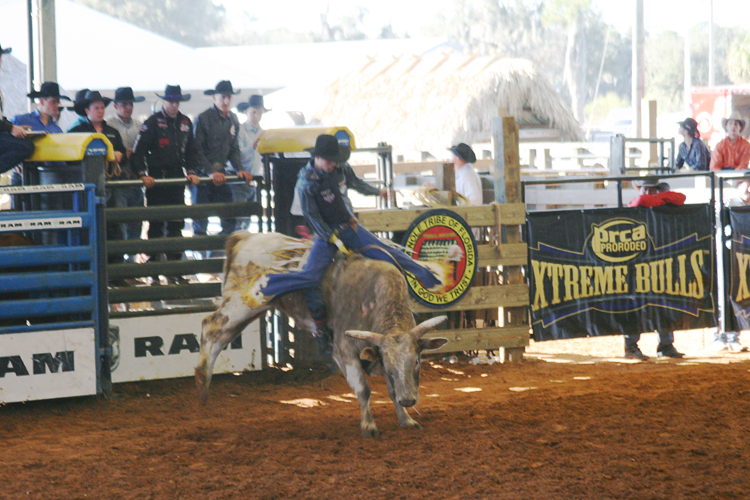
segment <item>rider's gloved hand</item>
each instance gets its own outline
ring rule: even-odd
[[[329,243],[330,242],[337,246],[338,250],[343,254],[347,256],[351,255],[352,253],[337,236],[334,232],[329,239]]]

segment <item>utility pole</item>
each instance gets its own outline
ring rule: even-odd
[[[30,41],[29,53],[30,57],[29,64],[29,89],[39,88],[43,81],[57,81],[56,52],[56,33],[55,0],[27,0],[27,7],[29,18]]]
[[[709,16],[709,53],[708,57],[709,61],[709,79],[708,83],[709,87],[715,86],[715,78],[714,65],[715,61],[714,52],[714,32],[713,9],[713,0],[709,0],[709,7],[710,11]]]
[[[632,94],[631,98],[632,114],[632,123],[631,130],[635,138],[642,138],[642,129],[641,124],[642,120],[641,103],[645,94],[645,37],[643,0],[635,0],[636,5],[635,12],[635,18],[633,27],[632,56]]]
[[[690,27],[687,27],[685,35],[684,58],[684,99],[685,109],[688,116],[691,116],[692,112],[690,107],[691,103],[691,60],[690,37]]]

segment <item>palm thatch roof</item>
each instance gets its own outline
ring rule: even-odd
[[[582,141],[581,128],[569,107],[548,81],[538,74],[529,60],[443,52],[410,56],[368,57],[361,69],[338,78],[326,89],[323,101],[313,117],[325,125],[347,125],[362,146],[386,142],[401,150],[424,151],[438,151],[458,142],[473,143],[490,142],[492,132],[491,121],[501,109],[514,118],[521,129],[558,129],[562,140]]]

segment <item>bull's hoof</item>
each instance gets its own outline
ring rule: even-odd
[[[380,434],[376,426],[373,425],[372,427],[361,427],[361,433],[362,437],[368,437],[375,438],[379,437]]]
[[[416,421],[415,420],[411,420],[411,421],[403,423],[405,424],[400,425],[405,428],[418,429],[423,429],[423,426]]]

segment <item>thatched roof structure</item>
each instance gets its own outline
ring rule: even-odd
[[[370,56],[361,69],[337,79],[326,90],[324,100],[313,117],[323,124],[347,126],[354,133],[358,144],[371,146],[384,141],[401,150],[424,151],[440,151],[457,142],[478,143],[491,141],[491,121],[501,108],[515,118],[523,139],[525,130],[555,129],[559,130],[558,140],[582,141],[582,132],[569,107],[547,80],[537,74],[530,61],[519,59],[503,59],[497,56],[480,56],[444,52],[415,56],[392,56],[382,60]]]

